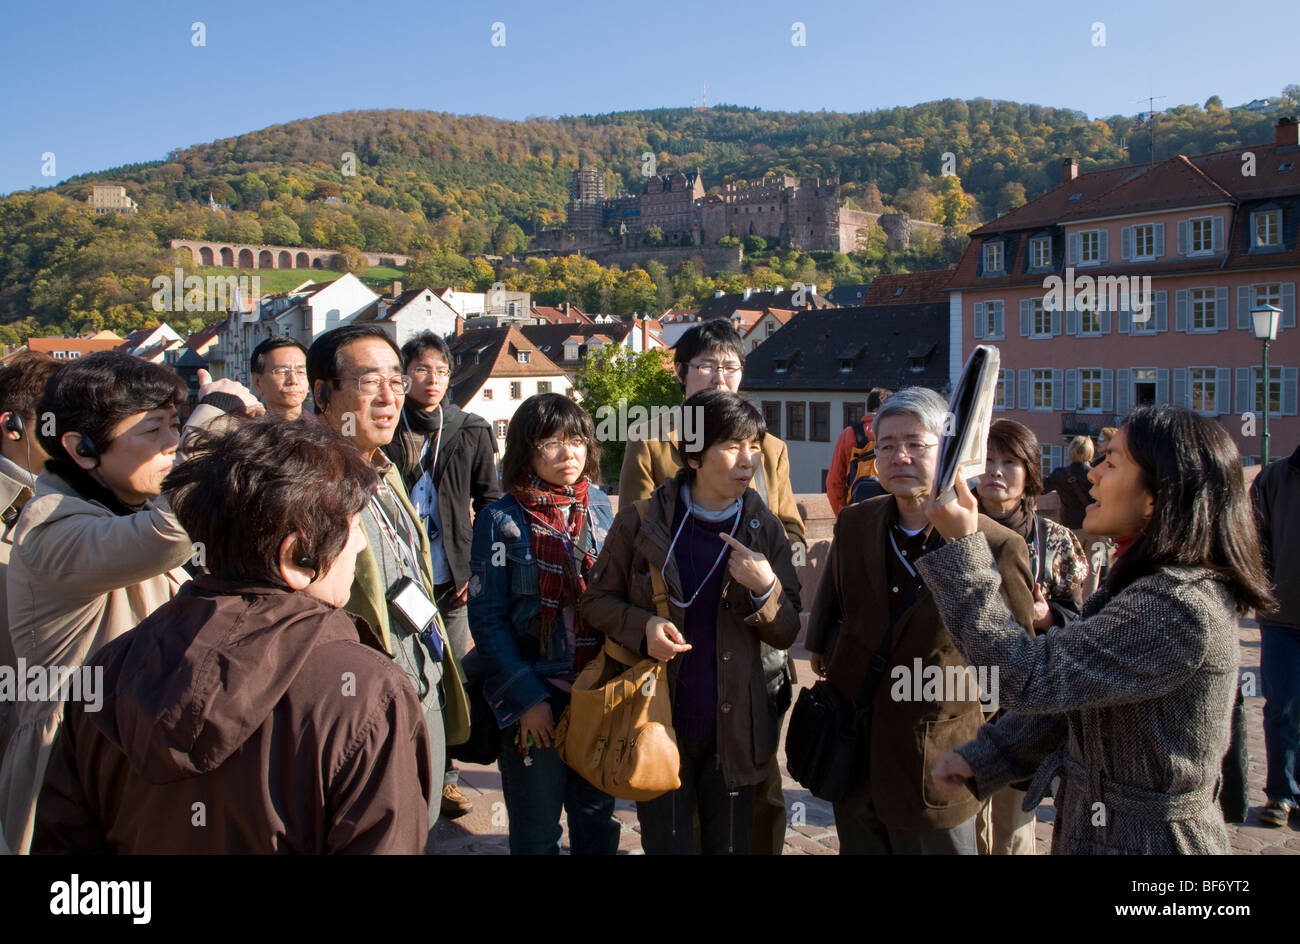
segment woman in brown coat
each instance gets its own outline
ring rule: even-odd
[[[703,852],[747,854],[755,786],[764,782],[775,756],[779,726],[768,704],[759,642],[785,651],[798,635],[798,584],[784,528],[749,485],[766,429],[759,411],[737,394],[714,389],[689,397],[682,409],[699,411],[703,435],[686,447],[687,468],[655,490],[650,499],[623,507],[613,524],[581,605],[586,622],[623,645],[669,663],[668,680],[681,762],[681,789],[637,806],[646,853],[691,853],[694,848],[692,820],[698,814]],[[668,620],[656,614],[651,569],[662,575],[667,592]]]

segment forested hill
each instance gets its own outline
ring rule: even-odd
[[[0,325],[27,320],[21,335],[41,326],[129,326],[133,310],[147,318],[139,281],[166,270],[166,240],[183,237],[467,257],[522,251],[536,230],[562,221],[571,170],[580,164],[604,170],[608,194],[639,189],[645,151],[655,154],[656,171],[700,170],[707,188],[734,179],[778,174],[839,176],[844,197],[863,209],[900,208],[914,217],[966,228],[1043,193],[1058,182],[1061,157],[1078,156],[1082,171],[1148,159],[1146,126],[1126,116],[1092,121],[1072,110],[978,99],[942,101],[859,114],[774,112],[727,106],[506,121],[484,117],[395,110],[338,113],[294,122],[175,151],[164,160],[83,175],[43,192],[24,191],[0,198]],[[1155,116],[1156,157],[1197,153],[1271,140],[1275,116],[1223,108],[1215,97],[1202,106],[1178,106]],[[76,211],[96,180],[122,184],[141,207],[137,216],[97,217]],[[955,157],[956,179],[939,176],[946,151]],[[1288,86],[1287,110],[1296,110],[1300,88]],[[468,266],[443,268],[454,281]],[[208,210],[209,196],[231,212]],[[871,274],[841,266],[846,278]]]

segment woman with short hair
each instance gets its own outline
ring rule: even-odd
[[[1000,668],[1000,705],[1012,712],[980,730],[978,738],[938,758],[932,776],[947,791],[966,786],[981,798],[1023,777],[1033,776],[1026,805],[1035,807],[1054,777],[1061,774],[1053,831],[1053,853],[1224,854],[1229,851],[1224,820],[1216,801],[1237,679],[1239,615],[1273,605],[1236,445],[1218,422],[1184,408],[1165,405],[1138,409],[1109,442],[1105,462],[1091,472],[1093,504],[1088,505],[1085,528],[1116,540],[1119,550],[1106,585],[1086,601],[1081,619],[1031,639],[998,598],[989,551],[976,529],[978,501],[959,480],[956,500],[941,506],[932,496],[927,516],[950,543],[917,562],[958,645],[971,660]]]
[[[1069,528],[1036,512],[1037,499],[1043,492],[1043,480],[1039,463],[1040,447],[1035,434],[1022,424],[1007,418],[992,422],[988,435],[986,472],[980,477],[977,489],[980,511],[1025,539],[1036,586],[1034,629],[1042,631],[1060,625],[1077,616],[1083,601],[1082,582],[1088,573],[1088,564],[1083,547]]]
[[[1082,582],[1082,593],[1084,600],[1096,590],[1102,573],[1109,561],[1110,542],[1083,529],[1082,524],[1086,507],[1091,501],[1089,494],[1091,484],[1088,479],[1094,454],[1094,446],[1091,437],[1080,435],[1073,438],[1067,448],[1068,464],[1053,470],[1044,482],[1044,492],[1056,492],[1060,505],[1060,522],[1071,530],[1080,543],[1089,564],[1088,571]]]
[[[600,449],[590,416],[567,396],[541,393],[523,402],[509,424],[502,468],[503,495],[476,518],[470,558],[469,627],[485,670],[484,693],[503,733],[498,762],[508,818],[510,854],[559,854],[561,809],[566,811],[573,854],[615,854],[620,827],[613,818],[614,800],[567,766],[554,746],[555,725],[568,704],[575,674],[600,651],[603,639],[579,602],[591,579],[613,517],[609,499],[599,487]]]
[[[245,425],[222,437],[202,438],[163,486],[179,520],[202,549],[207,570],[131,631],[106,645],[89,663],[104,675],[106,711],[71,703],[38,804],[35,852],[168,854],[221,853],[419,853],[425,845],[431,780],[429,743],[419,703],[403,672],[343,608],[349,599],[357,555],[366,543],[359,516],[376,484],[376,471],[354,446],[323,424],[271,422]]]
[[[798,591],[791,548],[782,524],[749,484],[761,461],[766,425],[757,409],[737,393],[713,388],[690,396],[681,408],[695,418],[696,437],[680,442],[686,466],[646,498],[620,509],[582,604],[589,624],[624,646],[669,664],[666,672],[679,753],[681,788],[637,805],[643,845],[646,854],[690,854],[695,851],[694,822],[699,821],[700,847],[706,854],[748,854],[756,787],[765,781],[776,754],[779,720],[769,708],[760,643],[786,651],[799,633]],[[656,612],[651,569],[661,575],[667,594],[668,618]]]

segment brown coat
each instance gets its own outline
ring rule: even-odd
[[[676,431],[671,431],[667,440],[636,438],[629,436],[620,475],[618,495],[620,506],[649,496],[661,484],[686,466]],[[768,433],[762,440],[762,476],[756,475],[751,488],[757,492],[781,523],[791,544],[806,544],[804,524],[795,501],[790,480],[788,451],[784,441]]]
[[[776,749],[779,723],[770,708],[760,657],[760,640],[780,651],[790,648],[799,631],[798,602],[799,586],[786,533],[752,488],[745,493],[738,541],[766,555],[781,585],[757,608],[747,588],[725,576],[717,617],[718,712],[717,719],[718,744],[724,778],[733,788],[763,782]],[[676,563],[668,558],[672,521],[684,472],[653,491],[643,527],[635,504],[623,504],[613,523],[580,606],[586,623],[628,648],[645,653],[645,624],[655,613],[650,567],[663,570],[668,595],[684,599]],[[669,603],[670,618],[679,628],[685,626],[685,611]],[[674,690],[679,663],[673,659],[668,668],[670,691]]]
[[[133,631],[105,646],[88,664],[103,671],[103,705],[97,712],[81,702],[70,703],[37,806],[34,852],[183,854],[204,853],[418,853],[424,848],[432,780],[428,736],[414,690],[399,667],[375,646],[359,619],[308,596],[265,585],[226,582],[207,576],[195,579]]]
[[[976,815],[982,803],[965,790],[941,794],[929,774],[938,755],[973,740],[984,718],[979,700],[906,700],[892,698],[898,665],[914,675],[917,658],[923,667],[967,666],[945,627],[929,590],[923,586],[913,604],[901,615],[895,628],[893,649],[871,704],[870,773],[867,787],[876,813],[885,824],[898,829],[927,830],[952,828]],[[890,622],[887,579],[888,529],[899,520],[896,498],[886,495],[846,507],[838,516],[826,570],[812,611],[806,646],[810,652],[825,653],[836,624],[843,620],[827,665],[827,679],[843,697],[855,699],[867,675],[869,662],[882,643]],[[1000,590],[1010,609],[1023,626],[1032,626],[1033,586],[1024,539],[981,514],[979,521],[1003,578]]]

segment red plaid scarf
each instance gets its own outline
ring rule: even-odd
[[[538,590],[540,598],[541,649],[547,651],[561,610],[568,605],[574,607],[574,671],[579,671],[600,650],[601,642],[597,632],[587,629],[577,603],[586,589],[586,580],[597,560],[591,553],[590,527],[583,547],[576,545],[589,515],[588,495],[590,480],[585,476],[571,486],[556,486],[534,475],[527,485],[514,488],[512,493],[526,511],[531,531],[531,546],[538,565]],[[573,505],[566,524],[561,507]],[[575,546],[580,566],[575,566]]]

